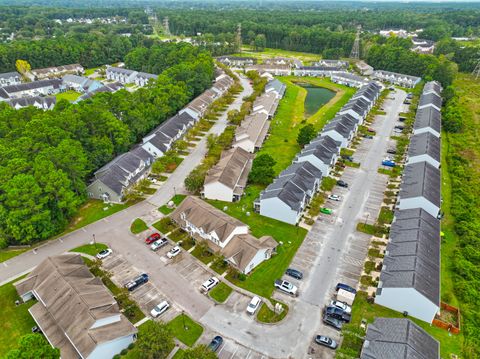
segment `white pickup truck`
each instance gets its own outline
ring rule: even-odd
[[[284,280],[278,279],[280,280],[275,280],[274,285],[276,288],[284,292],[293,296],[298,296],[298,289],[296,286],[289,282]]]

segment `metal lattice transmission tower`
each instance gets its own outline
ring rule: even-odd
[[[480,61],[479,59],[475,67],[475,68],[472,73],[473,77],[474,76],[476,80],[479,79],[480,75]]]
[[[170,36],[171,34],[169,26],[169,18],[167,17],[166,16],[163,20],[163,27],[165,35]]]
[[[360,58],[360,37],[361,27],[360,24],[357,28],[357,32],[356,35],[352,49],[350,56],[350,58],[359,60],[358,59]]]
[[[237,27],[236,35],[235,40],[235,44],[238,52],[241,52],[242,41],[241,30],[241,23],[239,23]]]

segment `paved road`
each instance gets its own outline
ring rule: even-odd
[[[241,312],[233,312],[222,306],[212,307],[200,321],[207,323],[217,331],[271,357],[280,358],[291,357],[295,358],[312,357],[306,353],[314,335],[320,332],[339,338],[338,332],[321,324],[321,310],[330,298],[339,278],[354,286],[361,272],[348,274],[349,265],[361,270],[368,246],[368,238],[355,230],[357,222],[363,219],[365,210],[369,197],[375,186],[375,178],[381,176],[377,172],[387,147],[387,142],[402,106],[406,93],[398,89],[393,100],[386,101],[384,106],[387,114],[377,125],[377,135],[371,139],[368,152],[364,154],[360,169],[346,168],[345,175],[350,185],[349,191],[335,188],[343,197],[343,201],[338,205],[334,218],[324,217],[315,223],[291,264],[298,267],[307,260],[308,264],[303,267],[305,278],[299,285],[300,296],[294,299],[282,294],[275,296],[290,305],[290,312],[283,324],[275,326],[262,325],[255,323]],[[322,351],[322,358],[333,357],[333,352]],[[317,345],[316,351],[320,351]]]
[[[29,251],[0,264],[0,284],[6,283],[30,271],[49,256],[63,253],[73,248],[90,242],[95,234],[97,242],[112,242],[119,243],[125,241],[129,244],[130,238],[130,224],[135,218],[148,216],[160,206],[166,203],[174,194],[183,191],[184,178],[201,162],[206,152],[206,137],[205,135],[193,150],[155,194],[148,199],[128,208],[109,217],[79,229],[56,240],[50,241],[33,251]],[[240,77],[243,88],[242,92],[220,117],[208,133],[221,134],[227,125],[227,112],[234,109],[240,109],[244,97],[252,94],[252,88],[247,78]]]

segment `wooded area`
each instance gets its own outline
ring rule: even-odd
[[[176,65],[171,62],[159,66],[154,56],[144,58],[144,66],[158,70],[159,76],[155,83],[132,93],[122,90],[115,93],[101,93],[88,100],[75,105],[63,101],[59,102],[53,111],[43,111],[30,107],[16,111],[4,103],[0,103],[0,197],[0,233],[12,243],[29,243],[51,237],[63,229],[85,198],[86,181],[94,171],[118,155],[126,151],[145,134],[174,114],[195,96],[210,86],[213,76],[213,61],[209,54],[188,44],[159,44],[143,51],[160,52],[168,58],[176,59]],[[100,45],[88,43],[80,43],[83,48],[93,48]]]

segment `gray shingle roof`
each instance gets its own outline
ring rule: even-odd
[[[422,196],[436,206],[440,207],[441,198],[440,193],[441,184],[440,181],[440,170],[426,162],[415,163],[410,164],[405,167],[399,194],[400,199],[418,197]]]
[[[62,79],[49,79],[47,80],[42,80],[19,84],[13,85],[4,86],[3,89],[5,92],[9,94],[23,91],[36,89],[51,86],[56,89],[60,88],[62,84]]]
[[[268,89],[272,88],[274,90],[279,93],[279,94],[282,98],[286,89],[286,85],[281,82],[277,79],[275,79],[270,81],[269,81],[265,87],[265,90],[268,91]]]
[[[425,93],[430,92],[434,92],[440,95],[442,91],[442,88],[440,84],[436,81],[429,81],[431,82],[427,82],[424,87],[422,92]]]
[[[14,71],[13,72],[1,73],[0,74],[0,78],[7,79],[14,78],[18,78],[16,79],[20,80],[20,74],[18,72]]]
[[[414,126],[415,130],[424,128],[429,127],[439,133],[441,132],[441,112],[436,109],[432,107],[423,108],[418,110],[416,116]]]
[[[419,105],[417,106],[421,107],[432,104],[433,105],[440,109],[442,106],[442,98],[438,95],[436,93],[430,92],[432,93],[423,94],[420,96]]]
[[[410,320],[405,318],[376,318],[374,322],[368,325],[365,341],[361,352],[360,359],[440,359],[440,343],[432,337],[421,328]]]
[[[440,143],[440,139],[429,132],[423,132],[425,133],[416,134],[411,136],[410,143],[408,150],[408,156],[411,157],[423,155],[425,154],[428,155],[440,163],[440,152],[441,148]]]
[[[338,66],[300,66],[299,65],[298,70],[303,71],[320,71],[329,72],[336,71],[338,72],[343,70],[343,68]]]
[[[9,100],[8,102],[10,106],[15,107],[18,105],[22,107],[33,106],[38,103],[39,104],[48,108],[51,106],[56,104],[56,97],[53,96],[49,97],[45,97],[35,96],[33,97],[28,97],[13,99]]]

